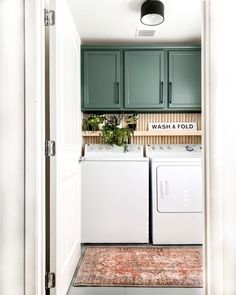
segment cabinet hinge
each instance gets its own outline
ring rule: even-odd
[[[50,157],[55,156],[56,152],[56,145],[55,141],[46,141],[45,144],[45,156]]]
[[[55,288],[56,279],[55,274],[56,273],[51,272],[47,272],[45,276],[45,289],[48,289]]]
[[[44,9],[44,20],[45,26],[51,26],[55,25],[55,11],[53,10]]]

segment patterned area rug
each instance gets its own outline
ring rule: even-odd
[[[77,274],[74,284],[76,286],[120,286],[153,287],[166,287],[197,288],[203,286],[202,263],[202,251],[200,247],[155,247],[139,247],[88,247],[85,252],[82,262]]]

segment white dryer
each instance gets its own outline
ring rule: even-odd
[[[149,243],[149,237],[149,163],[148,159],[144,157],[144,150],[142,145],[128,145],[126,152],[123,147],[99,144],[87,144],[85,148],[84,160],[82,164],[82,243]]]
[[[203,203],[202,180],[202,170],[201,145],[155,145],[146,145],[146,156],[150,158],[151,168],[151,200],[152,206],[151,210],[152,214],[152,238],[153,244],[202,244],[203,238]]]

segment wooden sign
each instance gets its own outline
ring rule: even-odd
[[[173,130],[184,131],[197,130],[197,123],[195,122],[156,122],[152,123],[149,123],[148,128],[149,131],[154,131]]]

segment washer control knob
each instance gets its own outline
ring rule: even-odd
[[[186,149],[189,153],[190,152],[194,151],[194,148],[193,147],[188,145],[187,147],[186,145]]]

